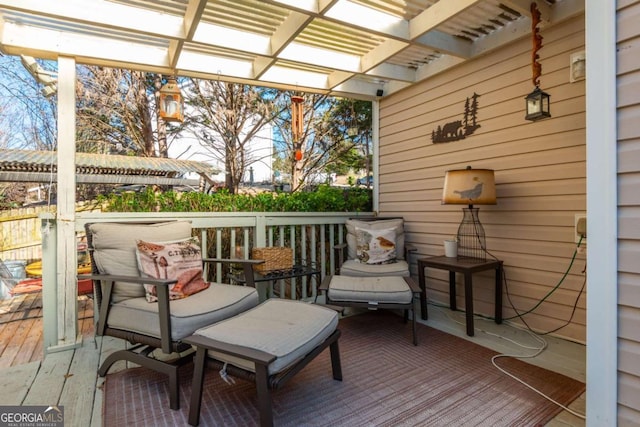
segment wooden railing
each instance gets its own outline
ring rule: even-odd
[[[186,220],[191,222],[194,233],[200,237],[204,256],[226,258],[235,257],[236,249],[241,247],[244,256],[249,257],[251,247],[283,246],[292,247],[296,263],[313,262],[320,268],[320,280],[335,270],[336,262],[333,246],[345,240],[344,224],[349,217],[372,216],[371,213],[271,213],[262,212],[202,213],[99,213],[82,212],[77,214],[74,220],[57,218],[51,214],[41,215],[43,235],[43,289],[44,345],[46,353],[62,351],[82,344],[77,340],[76,241],[84,235],[85,224],[95,222],[156,222],[176,220]],[[295,280],[290,292],[282,292],[283,296],[296,299],[311,299],[317,295],[317,283],[308,284],[311,288],[298,293]],[[219,267],[214,271],[207,271],[208,278],[224,283],[230,283],[229,277]]]
[[[243,257],[248,259],[251,255],[251,247],[279,246],[290,247],[293,251],[295,264],[314,264],[321,272],[321,279],[336,269],[336,261],[333,248],[336,244],[344,242],[345,236],[344,224],[347,218],[358,216],[372,216],[370,213],[294,213],[248,212],[217,213],[79,213],[76,218],[76,232],[80,237],[84,232],[85,224],[93,222],[154,222],[172,220],[186,220],[191,222],[195,235],[200,238],[204,257],[225,258]],[[316,297],[318,283],[302,278],[300,284],[294,279],[286,283],[280,281],[280,294],[295,299],[310,299]],[[228,283],[229,279],[227,272],[220,266],[214,266],[211,271],[206,271],[207,277],[217,282]],[[287,290],[283,288],[286,284]]]

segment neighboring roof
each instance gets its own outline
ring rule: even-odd
[[[173,185],[198,185],[199,181],[185,178],[188,173],[196,173],[204,177],[214,175],[220,172],[217,168],[203,162],[158,158],[86,153],[76,153],[76,183],[142,184]],[[56,180],[57,162],[57,153],[52,151],[37,151],[0,149],[0,182],[48,182]]]
[[[385,96],[531,34],[530,0],[327,0],[323,1],[277,0],[0,0],[0,51],[14,55],[22,54],[53,60],[62,55],[73,57],[80,63],[245,83],[373,100],[380,91]],[[537,4],[541,14],[541,27],[550,23],[555,24],[585,12],[584,0],[538,0]]]

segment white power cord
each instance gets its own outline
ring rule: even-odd
[[[495,368],[528,388],[547,400],[558,406],[564,410],[581,419],[586,420],[586,416],[571,409],[553,399],[519,378],[497,365],[496,360],[503,357],[510,357],[520,359],[534,358],[538,356],[546,350],[548,346],[547,341],[529,330],[524,330],[540,344],[540,347],[533,347],[522,344],[504,336],[475,327],[473,329],[504,340],[527,350],[534,350],[534,353],[529,355],[504,354],[499,354],[492,357],[491,361]],[[431,305],[444,313],[451,321],[463,326],[466,324],[450,316],[450,312],[442,310],[438,305]],[[487,321],[488,320],[481,317],[474,316],[474,318]]]

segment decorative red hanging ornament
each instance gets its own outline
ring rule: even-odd
[[[293,95],[291,98],[291,114],[292,134],[294,143],[298,143],[301,139],[303,134],[303,128],[304,112],[303,107],[304,97],[297,95]]]
[[[295,152],[295,160],[298,161],[302,160],[302,151],[300,149],[296,149]]]

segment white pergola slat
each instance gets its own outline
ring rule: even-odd
[[[168,0],[162,2],[143,0],[0,0],[0,50],[8,54],[22,54],[54,60],[61,56],[68,56],[80,64],[109,66],[193,77],[215,79],[282,88],[286,84],[299,90],[364,99],[375,99],[380,89],[386,96],[474,57],[498,48],[530,33],[529,0],[411,0],[399,3],[391,0],[326,0],[322,1],[284,0]],[[539,1],[543,22],[556,22],[584,12],[584,2],[577,0]]]

